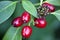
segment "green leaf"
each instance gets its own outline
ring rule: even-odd
[[[0,25],[0,38],[2,38],[6,32],[7,30],[11,25],[12,20],[17,17],[19,16],[25,11],[23,7],[22,9],[22,4],[18,2],[16,5],[15,11],[14,12],[11,17],[1,24]],[[3,30],[3,31],[2,32],[2,30]]]
[[[33,4],[29,1],[25,1],[23,0],[22,3],[24,9],[29,12],[29,13],[35,17],[37,17],[37,11]]]
[[[60,21],[60,10],[57,11],[52,13],[51,14],[55,15],[58,20]]]
[[[60,6],[60,0],[46,0],[47,2],[52,4],[56,6]]]
[[[22,40],[22,37],[20,31],[21,33],[21,27],[17,28],[16,28],[12,26],[11,26],[5,35],[3,39],[4,40]]]
[[[7,20],[13,13],[15,9],[17,1],[14,2],[10,1],[1,1],[0,4],[0,24]]]

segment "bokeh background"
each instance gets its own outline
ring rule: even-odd
[[[47,20],[48,24],[47,24],[46,28],[42,29],[36,28],[35,26],[31,25],[33,29],[33,32],[31,36],[28,40],[60,40],[60,21],[56,18],[56,16],[53,15],[48,15],[46,16],[46,20]],[[21,3],[17,3],[16,7],[13,13],[7,20],[0,24],[0,40],[2,40],[5,34],[9,28],[11,27],[11,22],[15,18],[19,16],[25,11],[24,8],[23,8]],[[31,1],[33,4],[39,3],[40,2],[40,0],[28,0]],[[55,11],[60,9],[60,6],[56,6],[56,5],[54,5],[56,9]],[[0,3],[1,1],[17,1],[17,0],[0,0]],[[36,8],[40,5],[36,6]],[[18,0],[18,1],[21,1],[21,0]],[[59,0],[56,0],[56,1],[59,1]],[[0,6],[0,9],[2,6]],[[43,0],[46,1],[46,0]],[[54,2],[55,0],[53,1]],[[5,15],[3,14],[3,15]],[[4,17],[4,16],[3,16]],[[1,18],[1,17],[0,17]],[[8,37],[9,37],[9,36]]]

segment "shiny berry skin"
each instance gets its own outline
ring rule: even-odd
[[[21,33],[24,38],[29,38],[31,36],[32,32],[32,28],[29,26],[25,26],[22,28],[22,32]]]
[[[50,12],[54,12],[55,11],[55,7],[51,4],[46,2],[41,5],[43,6],[48,7]]]
[[[26,11],[24,12],[23,12],[22,16],[21,16],[24,23],[26,23],[30,21],[30,14]]]
[[[22,17],[18,17],[16,18],[12,21],[12,25],[15,27],[18,27],[22,25],[23,23],[22,19],[20,18]]]
[[[35,26],[39,28],[45,28],[47,24],[46,20],[41,18],[37,18],[33,21],[35,22]]]

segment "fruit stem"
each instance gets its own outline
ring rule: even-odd
[[[32,20],[31,18],[33,24],[34,26],[34,20],[32,19],[34,19],[31,15]]]
[[[32,15],[31,16],[31,21],[28,23],[29,27],[32,22],[34,26],[34,21]]]
[[[28,40],[28,38],[25,38],[25,40]]]
[[[23,36],[22,40],[28,40],[28,38],[24,38]]]
[[[40,0],[40,5],[42,5],[43,1],[44,0]]]
[[[30,26],[31,22],[30,23],[29,21],[28,26]]]

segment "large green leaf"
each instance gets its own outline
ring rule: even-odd
[[[60,6],[60,0],[48,0],[46,1],[56,6]]]
[[[29,12],[29,13],[35,17],[37,17],[37,11],[33,4],[29,1],[25,1],[23,0],[22,3],[24,9]]]
[[[10,18],[1,24],[0,25],[0,38],[1,40],[7,30],[11,25],[12,20],[17,17],[21,15],[23,13],[24,9],[22,7],[21,3],[18,2],[16,5],[16,9]],[[3,31],[2,32],[2,30],[3,30]]]
[[[1,1],[0,4],[0,24],[7,20],[13,13],[15,9],[17,1],[14,2],[10,1]]]
[[[12,26],[11,26],[5,35],[3,39],[4,40],[22,40],[22,37],[20,31],[21,33],[21,27],[17,28],[16,28]]]
[[[55,15],[58,20],[60,21],[60,10],[57,11],[52,13],[51,14]]]

